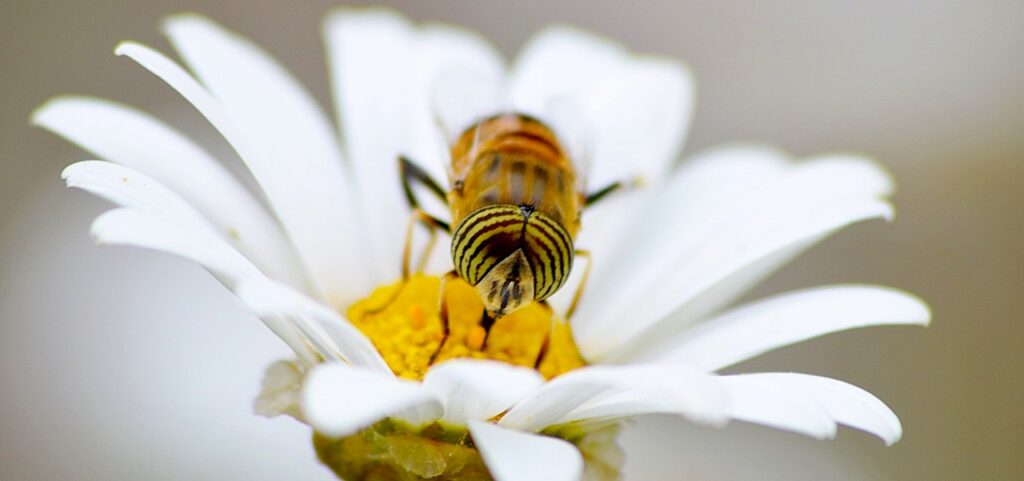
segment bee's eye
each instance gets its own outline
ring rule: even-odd
[[[573,264],[573,246],[572,239],[563,227],[545,215],[539,212],[534,212],[530,217],[526,227],[524,239],[524,249],[533,271],[535,287],[535,298],[542,301],[554,294],[568,279]]]
[[[458,275],[472,285],[478,284],[492,268],[520,248],[523,229],[523,224],[526,220],[517,207],[504,205],[492,205],[473,212],[458,225],[452,237],[452,260]]]

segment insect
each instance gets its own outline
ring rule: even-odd
[[[412,225],[420,222],[430,230],[432,246],[437,229],[451,233],[451,254],[454,267],[442,280],[446,282],[457,276],[476,288],[485,308],[480,324],[485,331],[484,344],[494,321],[532,302],[544,302],[564,286],[570,275],[575,257],[587,257],[586,269],[566,314],[569,319],[580,298],[591,266],[589,252],[575,248],[574,241],[579,230],[581,210],[622,186],[619,181],[586,196],[577,188],[578,173],[552,129],[536,118],[521,113],[501,113],[481,120],[463,132],[451,146],[450,190],[446,191],[421,168],[405,157],[399,157],[399,168],[404,193],[413,211],[409,226],[403,260],[403,279],[408,279]],[[419,183],[447,204],[451,212],[451,225],[430,215],[422,209],[413,189],[414,183]],[[445,301],[441,301],[443,335],[438,354],[449,334]],[[546,340],[536,364],[541,362],[547,344]]]

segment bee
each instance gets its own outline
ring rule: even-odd
[[[457,277],[475,287],[485,308],[480,324],[485,332],[484,345],[494,321],[533,302],[543,303],[567,283],[576,257],[587,258],[586,269],[566,314],[566,320],[571,316],[582,293],[591,265],[588,251],[575,248],[574,242],[580,227],[582,209],[623,185],[617,182],[586,196],[579,187],[578,172],[553,130],[536,118],[520,113],[501,113],[481,120],[464,131],[451,145],[450,190],[446,191],[409,158],[399,157],[399,168],[403,190],[413,212],[408,231],[403,259],[403,279],[408,279],[412,225],[420,222],[430,230],[432,246],[437,229],[451,233],[451,254],[454,270],[442,278],[443,283]],[[448,205],[451,212],[451,225],[430,215],[421,208],[413,188],[418,182]],[[442,296],[441,309],[443,335],[438,354],[449,334],[445,303]],[[547,343],[546,339],[537,363],[541,362]]]

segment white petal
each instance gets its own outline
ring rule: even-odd
[[[813,375],[790,373],[759,373],[733,376],[724,376],[720,379],[731,388],[737,386],[749,386],[770,387],[784,391],[790,396],[813,402],[826,412],[836,422],[865,431],[881,438],[889,446],[898,441],[902,434],[902,428],[898,419],[888,406],[868,392],[860,388],[838,380]]]
[[[303,415],[316,432],[331,437],[341,437],[349,435],[402,411],[417,406],[432,406],[439,416],[441,408],[438,400],[418,383],[404,380],[336,362],[329,362],[315,367],[307,377],[302,394]]]
[[[338,9],[327,18],[324,29],[336,108],[358,195],[361,200],[360,208],[368,229],[360,233],[369,239],[368,256],[373,267],[370,281],[382,282],[397,275],[399,266],[396,260],[402,248],[403,230],[409,212],[401,191],[396,158],[409,146],[411,113],[413,102],[411,80],[417,73],[414,69],[415,54],[414,31],[406,19],[389,11]]]
[[[583,458],[579,451],[571,444],[561,439],[505,429],[486,422],[471,421],[469,427],[473,440],[490,472],[496,481],[533,481],[537,480],[556,481],[580,481],[583,471]]]
[[[107,160],[130,167],[152,178],[177,193],[208,219],[218,229],[219,233],[269,275],[299,287],[305,284],[304,275],[291,246],[274,220],[251,194],[221,165],[209,154],[181,134],[151,116],[122,105],[100,99],[80,97],[61,97],[49,101],[34,113],[33,122],[56,133]]]
[[[215,232],[203,216],[175,193],[149,177],[130,168],[105,161],[80,161],[65,168],[61,175],[67,186],[82,189],[119,205],[143,211],[149,211],[159,216],[170,218]]]
[[[125,208],[109,210],[96,218],[92,225],[91,232],[98,242],[106,244],[132,245],[171,253],[193,260],[208,269],[232,287],[243,279],[264,276],[261,272],[243,256],[211,232],[192,225],[161,217],[151,212]]]
[[[656,392],[675,407],[673,412],[680,413],[697,422],[715,424],[726,421],[722,391],[711,376],[680,365],[664,364],[644,364],[623,366],[591,366],[572,371],[549,382],[517,404],[499,421],[500,425],[526,430],[537,430],[569,420],[571,412],[609,390],[626,391]]]
[[[106,212],[94,220],[91,231],[97,242],[105,244],[131,245],[170,253],[192,260],[210,271],[230,289],[235,290],[244,279],[265,279],[264,274],[246,258],[211,231],[193,223],[183,223],[175,219],[162,216],[154,212],[120,207]],[[287,320],[260,315],[261,320],[302,358],[308,361],[312,360],[312,355],[292,323]]]
[[[905,293],[886,288],[866,286],[830,286],[781,295],[734,309],[685,331],[675,338],[668,340],[656,350],[646,350],[640,359],[678,362],[712,371],[723,368],[780,347],[834,332],[861,327],[884,325],[926,325],[930,318],[929,309],[922,301]]]
[[[595,265],[588,289],[589,296],[584,298],[579,307],[579,322],[585,323],[600,315],[602,302],[587,302],[620,291],[623,277],[646,271],[664,262],[662,256],[651,256],[649,252],[669,252],[681,248],[680,244],[692,244],[698,241],[698,233],[703,232],[708,224],[722,218],[723,207],[755,187],[769,182],[792,167],[784,154],[773,149],[757,146],[734,146],[705,152],[684,163],[663,188],[646,206],[646,212],[627,229],[631,233],[624,246],[610,246],[616,254]],[[590,229],[589,210],[584,213],[584,228],[581,236]],[[607,204],[618,203],[618,199],[608,199]],[[687,236],[681,236],[679,232],[688,232]],[[649,219],[661,219],[651,223]],[[598,204],[597,209],[605,207]]]
[[[332,126],[311,96],[287,71],[262,50],[243,38],[198,15],[186,14],[169,18],[164,25],[171,42],[212,95],[222,104],[236,126],[258,154],[244,159],[297,246],[309,270],[325,294],[339,302],[352,301],[351,296],[364,293],[356,282],[362,270],[353,203],[348,180],[343,171],[341,152]]]
[[[159,52],[137,43],[123,42],[114,52],[131,58],[163,80],[191,103],[229,142],[256,177],[279,219],[284,225],[307,269],[316,280],[319,293],[339,302],[343,302],[361,291],[354,285],[358,279],[341,274],[350,266],[314,259],[318,253],[327,255],[331,251],[339,251],[345,236],[329,239],[330,233],[320,229],[325,226],[338,226],[342,220],[334,221],[330,213],[320,212],[329,201],[305,198],[304,189],[295,189],[293,184],[277,177],[257,174],[269,162],[245,129],[240,126],[227,109],[184,70]],[[329,284],[325,279],[336,279],[340,284]],[[328,216],[319,217],[317,213]]]
[[[612,390],[601,394],[581,405],[560,419],[557,423],[602,423],[649,414],[669,414],[685,416],[689,407],[678,402],[678,397],[670,391],[655,389]]]
[[[444,402],[445,408],[444,420],[455,425],[462,425],[471,420],[487,420],[499,414],[521,399],[544,382],[543,378],[533,369],[511,365],[505,362],[462,359],[455,359],[430,368],[423,381],[424,386],[432,391]]]
[[[240,284],[236,292],[240,300],[258,316],[285,319],[296,326],[321,355],[328,359],[343,360],[353,364],[384,375],[392,375],[390,370],[370,341],[357,329],[331,309],[282,284],[277,283],[265,278],[251,278]]]
[[[731,276],[744,273],[745,269],[796,245],[804,245],[846,225],[875,217],[892,218],[892,207],[880,198],[887,194],[890,187],[886,174],[867,160],[850,158],[828,158],[803,164],[763,186],[750,191],[723,208],[718,220],[705,228],[691,233],[682,230],[683,226],[670,226],[680,237],[700,241],[682,241],[672,249],[656,256],[663,261],[623,279],[612,303],[606,304],[599,320],[586,323],[578,332],[582,351],[590,359],[601,359],[617,349],[616,357],[643,347],[644,343],[671,335],[721,306],[720,302],[728,301],[717,288],[730,283]],[[609,324],[624,318],[631,318],[625,332],[617,330],[615,339],[606,335]],[[701,298],[704,293],[714,293],[716,303]],[[631,248],[646,249],[639,243]]]
[[[836,421],[828,412],[815,402],[780,386],[765,382],[760,382],[756,379],[739,376],[723,376],[719,380],[728,396],[729,414],[733,419],[755,423],[775,428],[799,433],[818,439],[831,439],[835,437],[837,429]]]

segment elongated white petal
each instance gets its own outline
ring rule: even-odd
[[[689,407],[678,402],[678,397],[670,391],[653,388],[643,389],[609,390],[582,404],[560,419],[556,424],[567,423],[603,423],[636,417],[641,415],[654,414],[669,414],[685,416]]]
[[[902,437],[902,427],[896,415],[879,399],[863,389],[835,379],[804,374],[790,373],[759,373],[721,377],[721,381],[731,390],[738,387],[742,389],[754,387],[775,389],[791,397],[806,400],[815,404],[837,422],[872,434],[882,439],[888,445],[892,445]]]
[[[251,194],[221,165],[209,154],[184,136],[153,117],[128,107],[101,99],[82,97],[60,97],[49,101],[34,113],[33,122],[60,135],[105,159],[134,169],[173,190],[207,218],[223,237],[268,274],[298,287],[304,286],[306,282],[292,247],[274,220]]]
[[[233,287],[243,279],[262,276],[261,272],[247,259],[211,232],[191,224],[183,223],[161,217],[153,213],[127,208],[121,208],[108,211],[96,218],[92,225],[92,234],[99,243],[137,246],[171,253],[193,260],[211,271],[227,283],[229,287]]]
[[[241,301],[258,316],[267,316],[286,319],[297,327],[322,356],[328,359],[344,360],[352,364],[387,376],[392,374],[383,359],[368,339],[357,329],[333,310],[284,285],[265,278],[251,278],[240,284],[236,292]]]
[[[236,290],[243,280],[264,278],[264,274],[245,257],[210,230],[194,223],[184,222],[161,215],[155,212],[129,208],[120,208],[108,211],[96,218],[92,225],[92,234],[99,243],[108,244],[128,245],[156,250],[180,256],[196,262],[211,272],[230,289]],[[268,316],[259,316],[264,323],[302,358],[307,361],[312,361],[312,356],[295,327],[289,320]]]
[[[532,481],[539,480],[562,481],[580,481],[583,471],[583,459],[581,454],[572,444],[560,439],[507,429],[486,422],[471,421],[469,427],[473,440],[490,472],[496,481]]]
[[[68,187],[80,188],[121,206],[154,213],[158,216],[170,218],[215,232],[205,218],[178,195],[151,178],[128,167],[104,161],[82,161],[68,166],[61,174]]]
[[[930,319],[929,309],[922,301],[905,293],[886,288],[866,286],[830,286],[781,295],[737,308],[687,330],[655,349],[646,350],[640,358],[664,361],[673,361],[713,371],[723,368],[777,348],[833,332],[862,327],[884,325],[926,325]]]
[[[342,303],[359,292],[355,285],[348,285],[343,283],[355,283],[355,276],[344,276],[346,266],[331,262],[323,262],[315,254],[337,249],[343,238],[328,240],[328,233],[319,229],[321,223],[337,225],[323,217],[316,217],[311,213],[326,203],[318,199],[308,199],[294,185],[272,176],[256,174],[270,161],[251,138],[251,134],[239,125],[227,109],[184,70],[159,52],[137,43],[125,42],[118,46],[115,53],[131,58],[164,81],[192,104],[228,141],[253,173],[258,182],[269,182],[261,185],[276,214],[296,246],[306,268],[317,282],[318,292]],[[338,284],[330,284],[324,279],[336,279]],[[297,213],[305,217],[289,217]]]
[[[661,364],[640,364],[625,366],[592,366],[572,371],[549,382],[515,405],[498,423],[504,426],[527,430],[537,430],[569,420],[568,415],[574,410],[609,390],[624,391],[655,391],[675,407],[675,411],[697,422],[715,424],[726,421],[723,394],[711,376],[681,365]]]
[[[812,400],[781,386],[765,382],[757,382],[757,378],[747,378],[736,376],[726,376],[719,379],[727,394],[730,418],[760,424],[775,428],[799,433],[818,439],[831,439],[835,437],[837,429],[836,421],[826,410]]]
[[[411,85],[415,83],[415,35],[410,23],[401,16],[385,10],[360,10],[338,9],[328,17],[324,29],[337,113],[361,204],[360,209],[368,228],[359,234],[369,239],[368,255],[372,266],[370,281],[381,282],[396,275],[400,266],[395,261],[401,250],[402,232],[408,210],[400,186],[397,157],[407,151],[413,101]]]
[[[353,197],[343,169],[341,152],[332,126],[310,95],[289,73],[267,54],[247,40],[198,15],[189,14],[171,17],[164,23],[165,31],[182,57],[209,91],[224,107],[236,127],[243,132],[257,155],[248,155],[245,161],[298,248],[310,271],[325,294],[341,302],[353,300],[351,296],[362,293],[354,283],[363,271],[354,215]]]
[[[718,289],[729,284],[731,276],[744,273],[745,269],[796,245],[804,245],[844,226],[870,218],[892,218],[892,207],[880,197],[887,194],[891,186],[886,175],[873,164],[864,160],[844,157],[823,159],[801,165],[760,188],[750,191],[725,209],[719,221],[698,232],[680,234],[700,241],[695,243],[684,240],[678,246],[663,253],[664,262],[632,274],[599,319],[579,327],[581,349],[589,359],[600,359],[618,349],[617,357],[642,348],[647,341],[670,336],[721,306],[721,302],[728,301],[721,293],[739,295],[738,290]],[[618,332],[615,340],[602,334],[610,323],[627,315],[631,320],[626,333]],[[714,302],[702,298],[704,293],[714,293]],[[641,298],[644,308],[638,311],[634,307]]]
[[[661,256],[652,256],[649,252],[670,252],[681,248],[681,244],[694,244],[710,223],[721,220],[724,207],[750,190],[771,181],[791,168],[791,163],[783,153],[765,146],[741,145],[715,149],[688,160],[646,206],[641,219],[620,227],[631,233],[622,246],[611,246],[616,254],[603,262],[596,263],[587,292],[590,296],[584,298],[577,311],[579,322],[586,323],[599,316],[606,303],[586,301],[621,292],[621,285],[631,280],[624,277],[648,271],[666,260]],[[584,216],[584,234],[590,227],[588,210]],[[616,203],[618,199],[609,199],[606,204]],[[584,240],[579,245],[589,247]],[[596,209],[604,208],[599,203]],[[656,223],[649,219],[660,219]]]
[[[303,415],[316,432],[331,437],[341,437],[352,434],[380,420],[416,406],[432,406],[438,417],[441,412],[441,404],[431,393],[418,383],[387,376],[361,368],[330,361],[315,367],[306,378],[302,394]]]
[[[425,387],[431,390],[444,402],[445,408],[444,420],[456,425],[462,425],[471,420],[486,420],[499,414],[542,384],[544,380],[536,370],[512,365],[503,362],[462,359],[458,359],[445,362],[430,369],[423,380]]]

